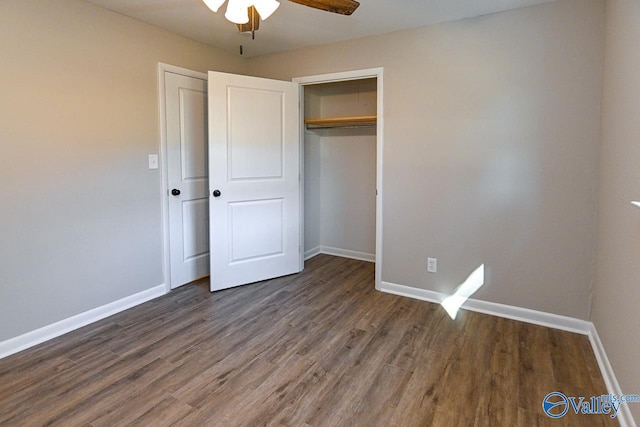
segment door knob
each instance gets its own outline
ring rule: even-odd
[[[178,196],[182,193],[181,192],[179,189],[172,189],[171,192],[172,195],[174,196]]]
[[[219,197],[221,196],[221,192],[220,191],[216,189],[216,190],[213,191],[213,196],[215,197]]]

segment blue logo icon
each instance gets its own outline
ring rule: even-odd
[[[543,400],[542,405],[544,412],[550,417],[555,419],[563,417],[567,413],[569,409],[569,401],[567,397],[562,393],[558,392],[554,392],[547,394]]]

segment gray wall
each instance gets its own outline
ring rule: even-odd
[[[375,216],[376,210],[375,199],[376,177],[376,138],[375,129],[359,129],[327,130],[321,142],[322,174],[321,195],[322,199],[321,214],[321,246],[359,252],[366,254],[375,255]]]
[[[324,46],[249,59],[250,74],[283,79],[301,76],[383,66],[385,106],[383,281],[449,293],[483,262],[487,269],[487,284],[476,294],[475,298],[586,319],[589,315],[594,260],[595,222],[595,197],[600,120],[600,100],[603,59],[604,3],[600,0],[567,0],[466,20]],[[426,273],[426,257],[439,258],[439,274]]]
[[[640,341],[640,243],[640,210],[630,204],[630,200],[640,200],[640,58],[638,54],[638,43],[640,39],[640,3],[636,0],[607,0],[606,7],[605,66],[602,117],[602,142],[601,147],[598,218],[597,271],[592,313],[592,318],[620,384],[624,393],[637,393],[640,388],[640,374],[637,345]],[[632,402],[630,406],[636,420],[640,420],[640,405]]]
[[[0,99],[0,176],[2,198],[0,252],[0,341],[7,339],[159,285],[163,284],[160,171],[148,169],[147,154],[159,152],[157,62],[161,61],[205,72],[210,69],[242,73],[245,63],[231,55],[80,1],[72,0],[2,0],[0,4],[0,38],[2,95]]]
[[[322,169],[321,164],[322,157],[320,136],[313,133],[305,133],[304,150],[305,150],[304,161],[304,248],[305,252],[314,250],[318,248],[322,245],[321,232],[322,216],[321,193],[322,189],[321,176]]]

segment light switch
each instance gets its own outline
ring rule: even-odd
[[[150,154],[148,157],[148,161],[149,169],[158,169],[159,165],[158,155],[156,154]]]

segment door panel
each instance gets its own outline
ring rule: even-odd
[[[229,128],[229,171],[231,180],[252,179],[265,179],[282,178],[284,139],[282,125],[284,121],[283,94],[278,92],[272,92],[261,90],[249,90],[242,88],[229,88],[230,113]],[[246,121],[250,117],[248,126]]]
[[[208,172],[207,103],[207,82],[201,79],[165,72],[166,125],[167,129],[167,171],[169,191],[174,189],[180,191],[179,195],[169,195],[169,217],[171,289],[209,275],[209,235]]]
[[[283,255],[284,239],[282,222],[283,218],[283,198],[274,200],[257,200],[245,202],[229,203],[229,217],[231,224],[231,233],[230,237],[231,251],[230,264],[272,256]]]
[[[209,209],[208,198],[201,198],[182,202],[183,216],[184,244],[183,247],[184,261],[190,261],[199,257],[204,257],[208,256],[209,250],[209,242],[208,227],[202,227],[202,230],[198,230],[194,225],[208,224],[209,218]],[[193,232],[195,228],[198,232]]]
[[[183,181],[196,180],[206,180],[208,175],[207,164],[207,146],[206,123],[207,118],[206,111],[206,103],[207,105],[206,93],[199,90],[191,90],[183,87],[179,88],[180,100],[180,120],[182,177]]]
[[[299,142],[298,87],[294,83],[221,73],[209,72],[209,136],[211,284],[212,291],[263,280],[298,272],[300,267],[299,230]],[[215,189],[221,192],[219,197],[212,196]]]

